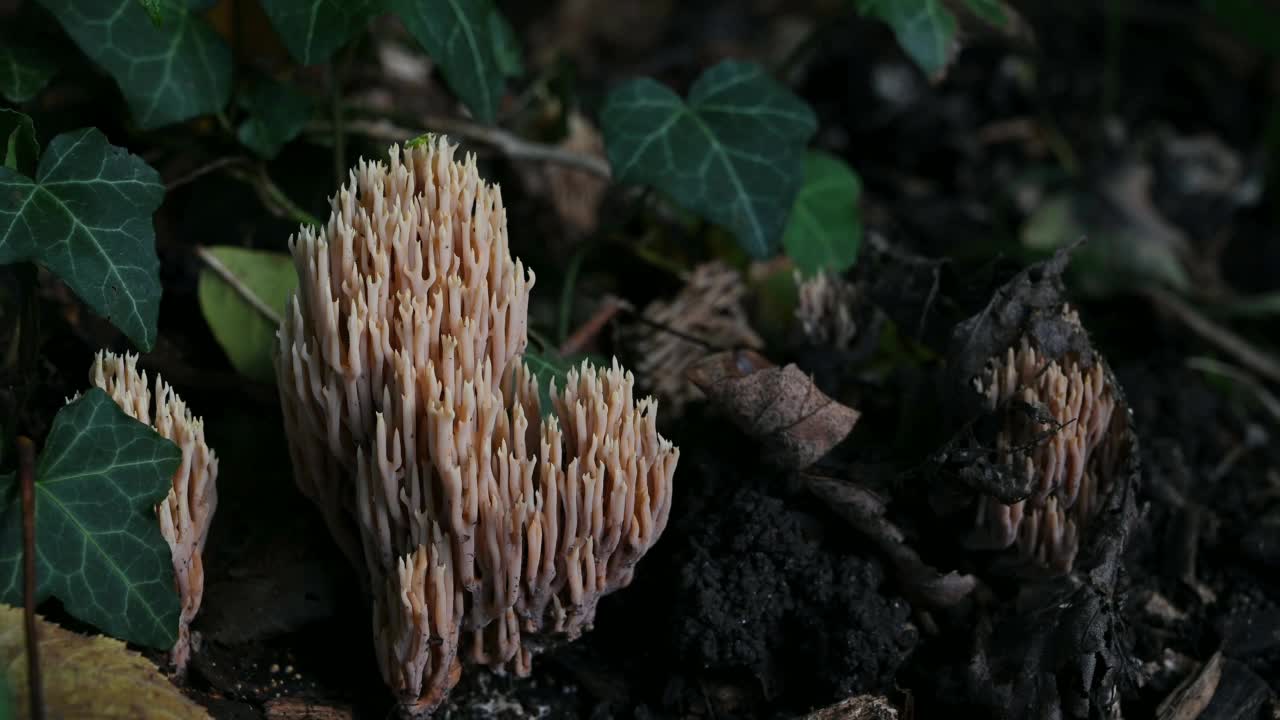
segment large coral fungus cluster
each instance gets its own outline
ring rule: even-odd
[[[553,411],[543,418],[535,376],[517,359],[527,345],[526,313],[534,275],[509,254],[506,221],[499,189],[480,180],[473,155],[459,163],[445,138],[431,138],[389,151],[389,163],[362,161],[332,201],[332,214],[323,229],[304,229],[290,242],[300,282],[279,333],[277,372],[295,472],[300,488],[320,507],[335,537],[362,573],[372,596],[374,634],[381,670],[408,716],[431,712],[457,680],[463,662],[527,673],[532,654],[551,642],[574,638],[591,625],[599,597],[629,583],[634,565],[666,526],[678,449],[657,434],[655,402],[633,398],[633,377],[617,366],[600,370],[585,365],[569,373],[562,393],[552,385]]]
[[[120,356],[107,352],[99,352],[90,370],[90,383],[105,391],[130,417],[154,427],[161,436],[174,442],[181,451],[181,462],[172,479],[172,486],[167,497],[155,507],[161,532],[169,545],[181,607],[177,641],[171,653],[171,660],[179,673],[184,671],[190,655],[190,624],[200,608],[204,584],[202,553],[217,504],[216,482],[218,467],[217,455],[205,443],[203,421],[194,416],[170,386],[157,375],[153,392],[145,374],[137,371],[137,355]]]
[[[1087,344],[1055,353],[1041,346],[1034,333],[1022,333],[1015,344],[988,359],[980,375],[972,379],[972,388],[983,398],[986,411],[997,415],[998,421],[994,445],[998,467],[1013,476],[1017,484],[1030,489],[1029,495],[1012,503],[989,495],[979,498],[972,546],[994,550],[1016,546],[1020,561],[1055,573],[1070,570],[1081,544],[1082,533],[1099,508],[1117,474],[1126,439],[1127,412],[1120,406],[1118,390],[1101,357],[1087,350]],[[1054,321],[1060,332],[1085,338],[1076,311],[1062,304]]]

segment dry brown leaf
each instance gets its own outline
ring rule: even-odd
[[[295,698],[277,698],[267,701],[264,705],[265,716],[270,720],[350,720],[354,717],[352,709],[345,705],[328,704],[324,702]]]
[[[1157,709],[1157,717],[1161,720],[1195,720],[1207,708],[1217,689],[1222,676],[1223,656],[1219,650],[1195,673],[1190,675],[1161,702]]]
[[[755,351],[737,350],[712,355],[691,367],[687,376],[745,433],[763,442],[763,459],[782,469],[797,470],[813,464],[845,438],[857,422],[859,415],[857,411],[831,399],[815,386],[811,378],[793,364],[779,368]]]
[[[72,632],[37,617],[40,655],[46,716],[52,718],[91,718],[103,720],[186,720],[210,717],[204,708],[184,695],[148,660],[117,640],[103,636],[87,636]],[[27,670],[22,609],[0,604],[0,665],[13,692],[13,700],[18,719],[28,717]]]
[[[899,714],[897,710],[887,698],[873,695],[860,695],[845,699],[833,705],[816,710],[804,716],[803,720],[897,720]]]

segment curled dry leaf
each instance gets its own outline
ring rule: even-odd
[[[763,442],[763,459],[782,469],[797,470],[813,464],[847,436],[859,418],[859,412],[830,398],[817,388],[810,377],[793,364],[778,367],[756,352],[749,350],[738,350],[712,355],[688,369],[688,377],[745,433]]]
[[[210,717],[202,707],[185,696],[147,659],[126,647],[125,643],[105,636],[87,636],[72,632],[37,617],[39,643],[46,716],[52,718],[98,718],[104,720],[184,720]],[[23,610],[0,604],[0,682],[7,682],[13,691],[13,706],[19,718],[25,717],[28,709]]]
[[[942,573],[925,563],[913,549],[906,544],[905,537],[899,528],[886,518],[886,503],[880,496],[854,483],[806,473],[800,475],[810,491],[825,502],[858,532],[874,542],[893,564],[906,596],[914,603],[936,607],[947,607],[955,605],[969,595],[976,585],[976,578],[954,572]]]

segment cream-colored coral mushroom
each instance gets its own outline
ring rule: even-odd
[[[153,426],[161,436],[174,442],[181,450],[181,462],[172,479],[172,487],[167,497],[155,507],[161,531],[170,548],[177,589],[180,595],[181,607],[177,641],[171,652],[171,660],[179,673],[184,671],[190,655],[190,624],[200,608],[204,584],[202,553],[217,504],[216,484],[218,461],[215,453],[205,442],[203,420],[194,416],[172,388],[157,374],[152,391],[145,374],[137,371],[137,355],[120,356],[102,350],[96,356],[90,372],[90,383],[106,392],[129,415],[139,421]]]
[[[1070,569],[1080,544],[1081,534],[1102,503],[1114,475],[1123,433],[1113,432],[1113,425],[1127,423],[1127,412],[1117,410],[1117,393],[1100,357],[1094,356],[1087,361],[1069,352],[1056,360],[1037,348],[1026,334],[1002,356],[989,359],[982,375],[973,381],[974,389],[984,396],[989,411],[1004,410],[1003,423],[996,435],[996,452],[1003,467],[1031,481],[1032,493],[1027,499],[1007,505],[990,496],[979,499],[973,546],[998,549],[1016,545],[1021,557],[1032,564],[1059,573]],[[1079,327],[1078,314],[1064,305],[1063,317],[1069,324]]]
[[[499,189],[480,180],[473,155],[455,161],[455,147],[442,138],[430,138],[389,152],[389,163],[361,161],[332,201],[330,220],[322,229],[304,228],[289,241],[300,281],[280,329],[277,362],[278,382],[297,483],[322,511],[334,536],[359,569],[372,596],[374,635],[381,671],[408,716],[433,711],[459,677],[463,662],[526,673],[533,654],[550,642],[574,638],[591,625],[599,597],[628,584],[634,565],[664,529],[679,450],[656,433],[656,402],[633,398],[633,377],[616,365],[599,371],[587,365],[569,373],[563,393],[552,386],[553,412],[544,420],[534,375],[517,359],[527,345],[526,316],[534,275],[509,255],[506,218]]]

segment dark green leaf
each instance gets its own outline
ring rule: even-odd
[[[161,0],[137,0],[152,21],[154,25],[158,27],[162,26],[164,18],[163,7]]]
[[[554,415],[554,409],[550,393],[552,382],[562,392],[565,386],[565,378],[570,370],[581,365],[584,360],[588,361],[598,368],[606,363],[600,356],[584,353],[562,356],[553,351],[545,352],[526,350],[521,359],[536,379],[539,395],[540,411],[543,417]]]
[[[954,15],[943,5],[942,0],[857,0],[859,10],[862,14],[882,20],[892,29],[901,47],[925,73],[932,77],[941,74],[952,58],[956,21]]]
[[[805,156],[805,181],[791,212],[783,242],[788,255],[804,275],[811,276],[823,271],[839,273],[852,266],[856,259],[862,236],[862,229],[858,204],[861,187],[857,175],[841,160],[825,153],[813,151]]]
[[[504,75],[501,64],[495,52],[494,25],[490,18],[491,13],[497,12],[490,0],[390,0],[391,8],[439,67],[450,87],[480,121],[488,123],[494,120],[503,93]]]
[[[1008,21],[1008,11],[1002,0],[964,0],[969,10],[986,22],[997,27],[1004,27]]]
[[[146,425],[129,417],[105,392],[96,388],[63,408],[55,418],[39,461],[35,481],[36,505],[36,550],[39,599],[56,596],[69,613],[115,637],[156,648],[170,648],[176,640],[180,603],[175,587],[170,550],[160,531],[154,506],[166,497],[182,457],[179,448]],[[0,538],[0,601],[21,604],[21,515],[15,478],[0,478],[0,500],[4,501]]]
[[[524,69],[519,38],[510,24],[497,8],[493,6],[488,14],[489,34],[493,41],[495,58],[502,73],[505,77],[517,77],[523,74]]]
[[[739,243],[755,258],[766,258],[776,250],[790,209],[803,181],[803,151],[817,124],[811,109],[753,64],[726,60],[703,73],[691,88],[687,103],[667,87],[647,77],[632,81],[611,92],[602,111],[602,128],[612,169],[619,180],[652,185],[689,210],[734,232]]]
[[[28,175],[34,173],[39,153],[39,148],[31,119],[24,114],[14,110],[0,108],[0,165],[11,170]]]
[[[312,65],[325,62],[340,48],[366,28],[370,19],[382,10],[383,0],[262,0],[262,6],[280,37],[295,59],[304,65]]]
[[[121,329],[143,350],[150,350],[154,341],[161,289],[151,216],[164,198],[164,188],[156,172],[139,158],[109,144],[100,131],[91,128],[58,135],[41,156],[35,181],[7,168],[0,168],[0,264],[36,259],[68,284],[88,305]]]
[[[47,84],[57,71],[57,64],[41,51],[33,48],[18,46],[2,46],[0,50],[0,95],[9,101],[15,103],[25,102],[36,96]]]
[[[158,28],[137,0],[40,0],[55,16],[82,51],[111,75],[121,89],[137,122],[144,128],[154,128],[222,110],[230,97],[232,59],[228,47],[208,24],[193,12],[188,0],[155,0],[164,17],[164,25]]]
[[[262,77],[240,96],[239,104],[249,115],[237,130],[237,137],[241,143],[263,157],[269,159],[274,157],[282,147],[300,134],[311,117],[314,104],[311,98],[291,85]]]
[[[215,337],[237,371],[246,376],[265,383],[274,383],[275,377],[272,359],[280,317],[284,314],[289,296],[297,286],[297,276],[291,257],[286,254],[231,247],[207,248],[209,254],[239,281],[240,288],[233,287],[210,268],[202,270],[199,277],[198,296],[201,310]],[[266,310],[272,311],[276,317],[268,317]]]

